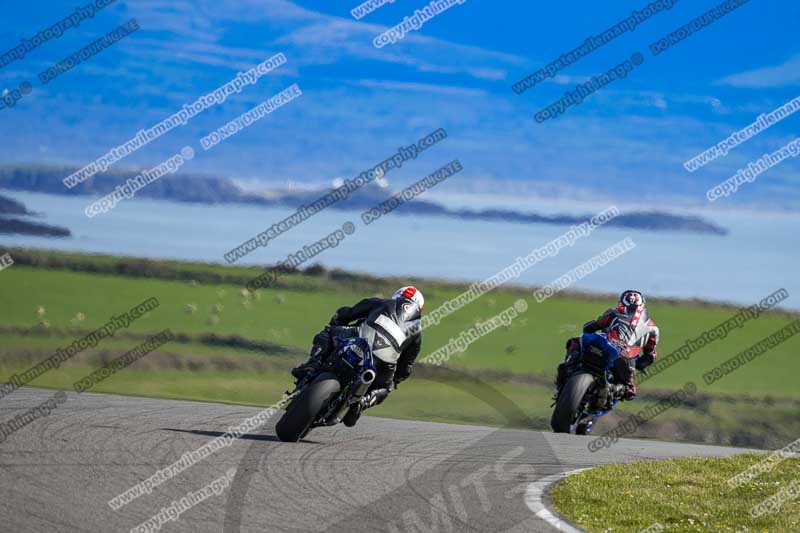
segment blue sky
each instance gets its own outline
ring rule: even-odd
[[[796,40],[800,4],[786,0],[754,0],[657,57],[646,47],[720,2],[684,0],[562,71],[559,76],[517,96],[510,85],[649,3],[641,1],[555,3],[469,0],[446,11],[395,44],[375,49],[373,38],[426,4],[419,0],[397,0],[357,21],[349,13],[360,1],[289,2],[284,0],[188,1],[142,0],[135,2],[118,1],[85,23],[0,70],[0,90],[29,80],[35,89],[13,108],[0,110],[0,162],[85,164],[251,66],[280,51],[289,62],[249,88],[129,157],[123,165],[153,166],[234,117],[296,81],[303,96],[209,152],[199,154],[185,170],[233,177],[248,183],[328,183],[334,178],[354,175],[436,128],[445,127],[450,137],[392,176],[393,185],[409,183],[457,157],[465,168],[460,179],[446,185],[456,191],[588,195],[641,200],[650,205],[704,203],[704,192],[754,159],[791,141],[799,130],[800,112],[691,175],[681,163],[777,106],[800,95],[800,43]],[[4,1],[0,53],[72,12],[77,3],[48,0],[23,4]],[[795,208],[800,204],[800,162],[792,159],[771,170],[724,202]],[[581,81],[611,68],[639,50],[646,57],[643,65],[553,121],[537,124],[532,115]],[[133,17],[140,23],[139,31],[43,87],[35,75]]]

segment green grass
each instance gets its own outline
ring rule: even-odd
[[[259,290],[255,296],[243,292],[240,282],[257,274],[261,269],[169,261],[163,262],[72,253],[17,250],[20,261],[0,274],[0,319],[4,340],[0,348],[0,380],[44,358],[57,347],[69,345],[79,335],[71,336],[68,329],[90,330],[148,298],[157,297],[162,305],[131,325],[129,332],[141,335],[170,328],[174,333],[232,335],[287,346],[294,355],[277,356],[191,342],[167,345],[102,386],[104,392],[265,405],[273,402],[291,382],[286,370],[301,360],[314,334],[326,323],[335,309],[373,295],[389,296],[400,281],[338,272],[294,273],[281,278],[279,287]],[[701,374],[797,317],[795,313],[769,312],[650,380],[639,389],[643,392],[676,389],[693,380],[701,393],[714,399],[699,407],[677,408],[645,427],[634,436],[676,437],[716,442],[768,445],[769,441],[754,439],[758,433],[778,439],[798,426],[785,415],[796,406],[779,403],[800,398],[800,391],[791,380],[776,378],[776,367],[787,376],[800,372],[800,338],[791,339],[707,389]],[[525,297],[530,309],[510,325],[485,336],[448,362],[449,366],[482,377],[512,398],[541,427],[547,427],[550,409],[550,384],[556,364],[562,359],[565,339],[579,333],[581,325],[613,304],[611,298],[565,293],[538,305],[522,287],[504,287],[480,298],[424,332],[422,359],[476,322],[493,316]],[[459,397],[459,392],[440,382],[424,382],[418,372],[376,415],[504,425],[504,416],[493,413],[493,409]],[[664,355],[737,312],[729,306],[651,298],[649,309],[661,328],[660,354]],[[63,388],[72,366],[85,373],[105,361],[99,354],[106,352],[120,354],[142,341],[120,337],[106,340],[58,371],[45,374],[32,385]],[[436,280],[408,279],[425,292],[428,312],[468,287]],[[739,405],[736,401],[744,395],[758,400],[753,404]],[[663,435],[664,427],[674,428],[671,434]],[[631,411],[644,406],[636,401]],[[518,428],[529,422],[517,419]]]
[[[658,522],[668,532],[737,532],[741,531],[774,532],[800,531],[800,503],[797,499],[785,502],[778,513],[769,513],[754,519],[749,513],[753,507],[800,477],[800,459],[786,459],[772,470],[735,489],[728,487],[728,479],[764,459],[762,454],[748,454],[720,459],[691,458],[663,461],[651,461],[602,466],[571,476],[554,487],[550,494],[554,508],[574,523],[591,532],[638,532]]]
[[[173,331],[194,334],[208,332],[267,340],[305,350],[313,337],[338,306],[353,303],[367,294],[331,282],[314,290],[266,289],[259,291],[259,298],[244,299],[241,286],[204,284],[41,269],[15,265],[2,273],[3,304],[0,308],[0,324],[31,327],[39,321],[36,312],[38,305],[45,309],[44,319],[53,327],[69,327],[77,312],[86,315],[81,328],[99,327],[111,314],[117,314],[154,295],[162,305],[131,326],[131,331],[156,331],[169,326]],[[565,337],[579,334],[580,324],[604,311],[610,301],[567,296],[553,298],[540,305],[529,299],[529,310],[510,325],[480,339],[450,361],[450,365],[476,370],[487,369],[527,374],[552,375],[555,366],[562,358]],[[790,321],[793,317],[780,313],[769,313],[733,332],[726,338],[705,347],[694,355],[648,381],[646,387],[675,389],[690,380],[702,385],[702,373],[742,350]],[[775,367],[789,373],[800,371],[800,341],[799,337],[791,339],[711,387],[711,391],[730,394],[767,395],[800,398],[800,389],[790,380],[775,380]],[[653,300],[649,308],[661,327],[662,338],[659,350],[664,356],[684,341],[725,320],[735,312],[729,308]],[[441,324],[424,331],[424,355],[442,346],[478,320],[485,320],[511,305],[525,292],[521,290],[491,293],[445,319]],[[461,291],[457,288],[422,282],[418,284],[427,296],[426,307],[430,310]],[[196,306],[196,313],[186,312],[189,304]]]

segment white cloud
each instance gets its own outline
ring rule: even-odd
[[[796,55],[779,65],[760,68],[731,75],[720,80],[720,83],[739,88],[763,88],[793,86],[800,85],[800,55]]]
[[[558,74],[552,78],[548,78],[544,83],[553,83],[559,85],[575,85],[579,84],[584,83],[590,79],[590,76],[586,76],[568,75]]]
[[[388,28],[379,25],[351,20],[349,12],[343,11],[341,17],[309,10],[285,0],[203,0],[198,2],[150,0],[143,0],[131,6],[131,14],[139,19],[145,30],[170,32],[181,39],[165,39],[150,43],[140,52],[163,59],[187,59],[214,66],[228,65],[241,69],[242,63],[264,57],[265,49],[278,49],[292,55],[290,59],[301,65],[322,65],[335,63],[343,59],[375,61],[402,65],[419,72],[466,75],[479,80],[496,81],[507,79],[509,67],[519,68],[526,63],[525,59],[513,55],[438,39],[419,33],[410,34],[397,44],[378,49],[372,45],[373,39]],[[229,38],[227,23],[242,23],[263,25],[263,42],[248,35],[248,48],[220,44]]]
[[[360,86],[390,90],[421,92],[429,94],[434,93],[452,96],[484,97],[488,95],[484,90],[460,87],[411,82],[401,82],[386,80],[377,80],[363,79],[356,82]]]

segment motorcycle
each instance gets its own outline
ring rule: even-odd
[[[276,425],[276,434],[282,442],[296,442],[304,438],[314,427],[333,426],[343,421],[351,407],[359,403],[368,390],[377,375],[374,359],[369,345],[365,339],[359,337],[349,338],[337,337],[335,345],[339,347],[326,359],[324,365],[296,381],[294,390],[288,394],[283,403],[286,407],[286,411]]]
[[[615,368],[630,371],[626,364],[616,364],[621,359],[618,349],[608,341],[604,334],[582,334],[580,352],[569,358],[563,363],[565,379],[562,379],[554,398],[554,409],[551,419],[551,427],[555,433],[573,433],[583,435],[590,433],[595,419],[611,411],[618,401],[624,398],[626,386],[620,383],[620,376],[615,375]]]

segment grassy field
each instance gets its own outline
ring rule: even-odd
[[[97,391],[261,405],[273,403],[291,383],[287,370],[304,359],[312,336],[326,323],[336,308],[373,295],[389,296],[401,282],[315,268],[281,277],[275,287],[251,293],[242,289],[247,280],[261,272],[257,268],[154,261],[70,253],[13,250],[16,264],[0,273],[0,329],[4,341],[0,347],[0,381],[28,367],[147,298],[158,297],[160,306],[135,322],[127,330],[74,358],[60,369],[41,376],[31,385],[68,388],[75,378],[141,342],[141,336],[167,328],[187,336],[184,342],[172,342],[102,384]],[[478,321],[486,320],[525,297],[529,309],[509,326],[493,331],[447,362],[453,374],[443,377],[431,369],[420,368],[375,415],[497,425],[546,427],[549,418],[552,375],[563,354],[564,339],[579,333],[581,325],[614,302],[611,298],[567,293],[537,305],[528,289],[508,287],[489,293],[424,332],[423,358]],[[800,431],[800,389],[789,379],[776,379],[776,367],[786,376],[799,366],[800,339],[793,338],[707,389],[702,381],[702,373],[796,318],[788,313],[769,312],[650,380],[642,388],[641,400],[622,407],[618,413],[632,412],[690,380],[699,385],[699,400],[667,412],[635,433],[641,436],[662,436],[714,442],[772,446]],[[650,300],[649,309],[662,330],[662,356],[736,313],[734,307],[696,302]],[[527,416],[497,412],[458,384],[462,373],[467,381],[477,378],[509,397]],[[467,287],[436,280],[412,279],[425,294],[428,312]],[[268,345],[260,351],[206,341],[211,334],[219,338],[234,336]],[[617,412],[603,423],[610,430]]]
[[[663,461],[634,462],[630,464],[601,466],[569,477],[555,486],[549,495],[555,508],[574,523],[591,532],[639,532],[657,523],[668,532],[738,532],[742,531],[775,532],[800,531],[800,500],[791,497],[781,505],[779,512],[767,512],[756,517],[751,515],[752,508],[800,480],[800,459],[786,459],[771,470],[743,485],[731,489],[726,480],[764,459],[764,455],[748,454],[720,459],[693,458]]]

